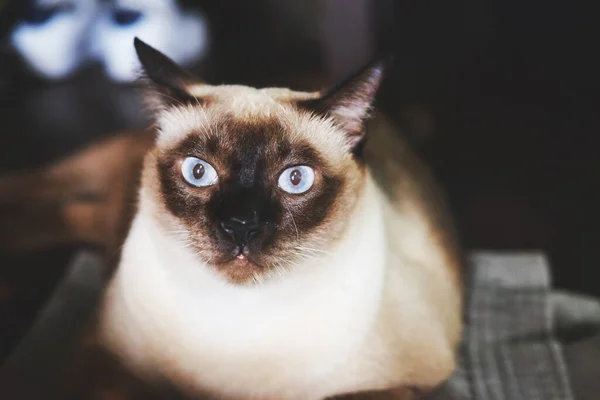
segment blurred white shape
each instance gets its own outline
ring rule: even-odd
[[[25,20],[18,24],[12,34],[11,39],[12,43],[29,67],[46,79],[61,79],[67,77],[89,58],[85,40],[98,11],[98,4],[96,0],[61,1],[38,0]]]
[[[207,53],[209,45],[209,31],[206,19],[200,11],[182,10],[175,0],[117,0],[100,2],[100,0],[37,0],[31,12],[25,20],[18,24],[11,37],[12,43],[27,64],[39,75],[47,79],[61,79],[70,75],[87,61],[98,60],[103,64],[105,72],[111,79],[120,82],[130,82],[134,80],[140,66],[133,45],[133,40],[136,36],[163,52],[180,64],[186,64],[202,58]]]
[[[208,49],[208,27],[204,16],[199,11],[185,12],[179,8],[175,0],[116,0],[111,6],[103,9],[93,31],[91,41],[93,48],[93,52],[102,62],[108,76],[114,80],[121,82],[129,82],[135,78],[140,65],[135,52],[133,44],[134,37],[138,37],[167,55],[180,64],[187,64],[204,56]]]

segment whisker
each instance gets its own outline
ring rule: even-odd
[[[205,121],[201,122],[204,128],[205,129],[213,136],[215,136],[215,133],[211,127],[207,117],[206,115],[206,111],[199,105],[199,109],[202,113],[204,120]]]
[[[328,255],[332,255],[334,254],[330,252],[322,249],[313,248],[302,246],[299,246],[295,247],[297,250],[314,252],[317,253]]]
[[[295,220],[293,214],[289,208],[287,207],[285,207],[285,208],[289,215],[291,219],[295,229],[298,242],[300,240],[299,233]]]
[[[154,93],[158,94],[158,95],[171,100],[180,105],[185,106],[185,104],[181,101],[164,93],[157,91]]]

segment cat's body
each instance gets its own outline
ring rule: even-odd
[[[434,387],[450,373],[454,366],[454,350],[460,334],[458,276],[444,248],[434,247],[435,227],[427,224],[411,194],[392,203],[370,178],[362,193],[357,193],[362,216],[354,220],[348,234],[326,255],[322,255],[275,281],[240,289],[226,285],[209,269],[199,268],[191,253],[169,237],[161,234],[152,220],[141,214],[136,217],[124,248],[121,263],[110,286],[102,318],[107,340],[117,353],[147,374],[164,375],[180,384],[240,398],[254,394],[259,399],[318,399],[335,394],[408,385]],[[175,265],[178,273],[170,272]],[[145,195],[142,189],[142,208]]]
[[[167,74],[173,66],[145,48],[137,49],[161,96],[152,99],[157,110],[158,137],[145,156],[137,208],[114,273],[110,279],[93,328],[96,343],[118,357],[127,370],[149,382],[167,383],[192,396],[232,399],[314,399],[377,390],[396,399],[392,389],[433,389],[453,371],[461,329],[461,260],[450,223],[431,177],[382,116],[371,121],[368,140],[364,143],[362,123],[379,82],[379,69],[371,69],[346,85],[341,97],[327,96],[325,104],[313,104],[321,95],[276,89],[187,85]],[[317,118],[302,107],[328,108],[328,118]],[[313,179],[308,189],[290,194],[309,179]],[[193,176],[184,169],[193,154]],[[214,168],[216,176],[211,182],[201,180]],[[309,171],[293,165],[311,165]],[[153,71],[152,62],[164,65]],[[165,98],[176,101],[165,105]]]

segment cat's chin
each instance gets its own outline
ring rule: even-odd
[[[218,263],[214,266],[220,274],[222,274],[229,283],[237,285],[249,285],[259,283],[266,277],[268,268],[255,259],[247,256],[240,255],[238,256]]]

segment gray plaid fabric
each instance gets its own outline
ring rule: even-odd
[[[545,257],[541,254],[489,253],[472,253],[470,261],[470,280],[467,284],[468,291],[465,310],[466,324],[458,369],[449,381],[430,398],[434,400],[570,400],[574,399],[561,345],[553,334],[555,325],[549,270]]]

